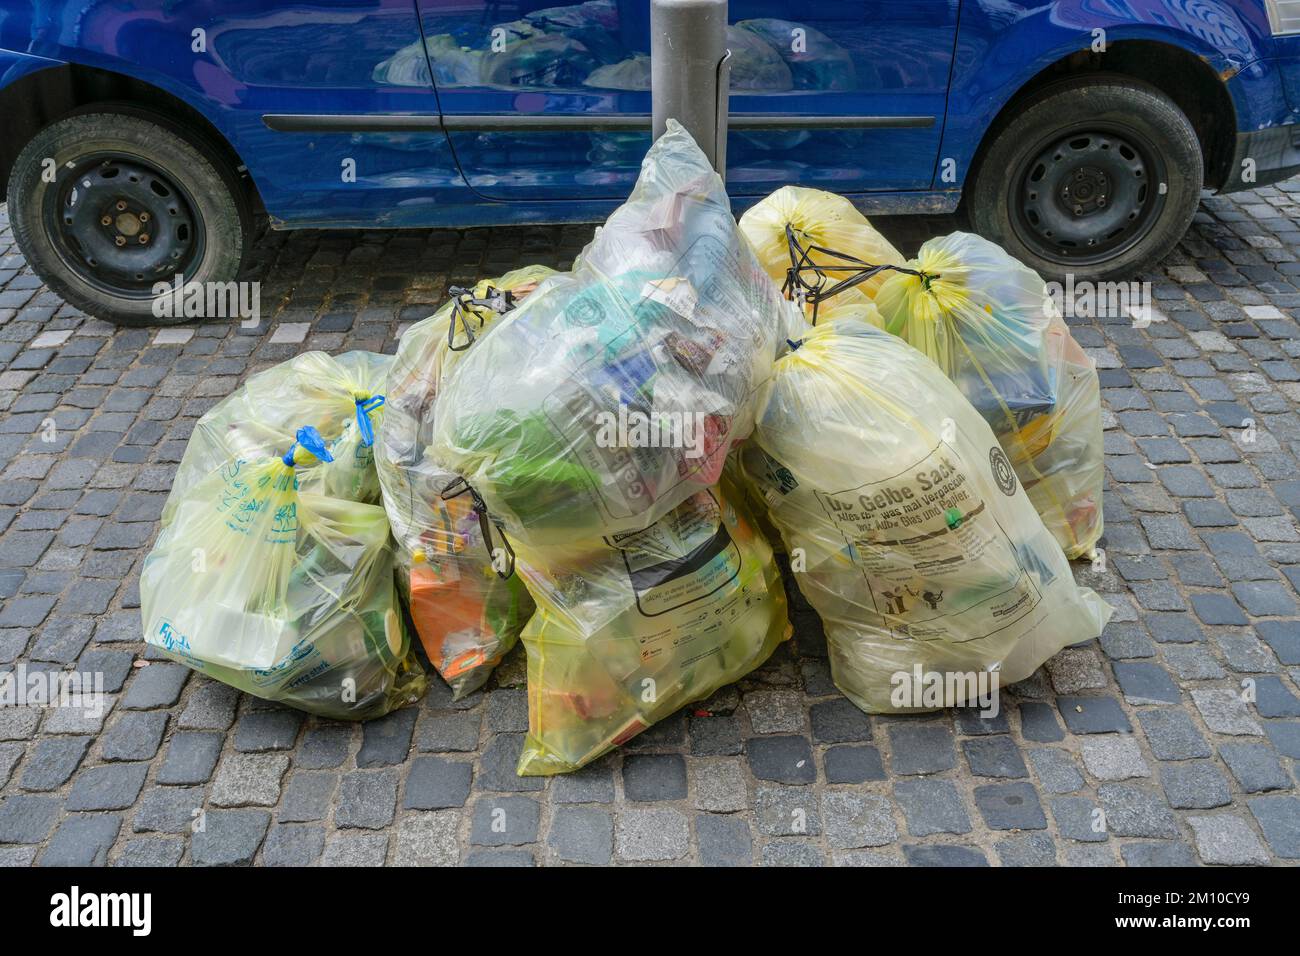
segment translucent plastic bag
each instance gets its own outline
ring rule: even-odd
[[[740,220],[740,229],[769,277],[792,295],[797,291],[789,287],[789,272],[794,265],[805,266],[802,276],[808,282],[836,283],[861,271],[862,264],[903,266],[905,259],[845,197],[806,187],[784,186],[745,212]],[[871,299],[891,273],[886,271],[872,276],[852,288]],[[791,255],[790,234],[810,254],[806,263]],[[859,260],[856,265],[845,257]]]
[[[741,449],[741,468],[763,497],[792,557],[795,581],[824,620],[833,679],[852,701],[867,712],[895,712],[974,703],[972,690],[995,669],[1001,685],[1024,679],[1062,647],[1098,636],[1111,611],[1095,593],[1074,583],[1069,565],[1035,511],[988,426],[932,361],[888,334],[858,322],[838,322],[809,329],[800,347],[780,360],[754,438]],[[931,674],[941,675],[938,698],[926,697],[932,686]]]
[[[173,482],[174,488],[189,488],[226,464],[239,459],[254,460],[280,454],[294,441],[297,428],[311,425],[323,436],[333,459],[327,462],[312,460],[297,470],[301,490],[354,501],[379,503],[380,493],[373,455],[374,434],[383,416],[383,392],[392,357],[364,351],[354,351],[335,356],[319,351],[305,352],[255,375],[201,417],[194,429]],[[165,521],[178,498],[172,495],[163,514]]]
[[[698,492],[644,531],[561,546],[518,549],[516,564],[539,608],[522,634],[528,654],[529,731],[518,767],[520,775],[554,774],[580,768],[690,702],[704,698],[759,666],[790,633],[782,584],[770,548],[729,488]]]
[[[993,429],[1045,523],[1071,559],[1090,554],[1102,533],[1103,447],[1099,383],[1093,363],[1074,340],[1040,277],[994,244],[972,234],[958,233],[925,242],[911,266],[921,274],[893,274],[875,296],[886,328],[934,359]]]
[[[689,134],[672,121],[667,132],[649,151],[631,199],[611,215],[569,273],[550,277],[463,358],[444,381],[433,431],[433,457],[440,466],[466,478],[513,541],[558,544],[644,529],[697,491],[716,484],[729,447],[752,430],[755,395],[801,320],[760,269],[738,232],[723,185]]]
[[[418,699],[426,690],[426,678],[410,646],[395,592],[388,523],[382,508],[306,492],[298,488],[298,467],[330,459],[320,435],[306,427],[284,455],[232,460],[190,484],[176,484],[169,501],[169,515],[141,573],[140,591],[146,642],[193,669],[254,695],[333,719],[369,719]]]
[[[458,477],[435,464],[428,454],[437,397],[444,377],[477,339],[489,333],[499,316],[528,295],[553,270],[540,266],[530,266],[478,284],[471,290],[454,290],[453,299],[430,317],[409,327],[402,335],[386,389],[385,417],[376,446],[376,463],[386,508],[398,546],[398,566],[414,624],[428,658],[459,698],[482,686],[497,663],[515,644],[533,605],[518,577],[499,575],[470,495],[443,497]]]

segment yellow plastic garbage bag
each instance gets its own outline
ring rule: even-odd
[[[300,467],[329,462],[330,455],[320,434],[308,426],[284,455],[232,460],[192,484],[174,486],[169,517],[142,570],[140,588],[145,641],[179,662],[251,694],[334,719],[369,719],[419,699],[427,680],[412,650],[396,596],[388,523],[382,508],[303,491],[296,476]]]
[[[544,775],[570,771],[587,764],[688,703],[704,698],[759,666],[790,633],[784,591],[771,549],[732,491],[723,487],[698,492],[652,526],[638,532],[560,546],[517,548],[517,567],[539,607],[522,634],[528,657],[529,730],[517,769],[521,775]]]
[[[790,337],[804,324],[759,267],[739,234],[723,184],[689,134],[674,121],[649,151],[631,198],[608,218],[569,273],[552,276],[462,357],[441,387],[431,443],[435,462],[467,480],[511,541],[560,544],[645,529],[695,493],[717,484],[729,447],[752,431],[755,396]]]
[[[302,490],[349,500],[378,504],[380,495],[373,454],[374,434],[383,418],[383,392],[392,357],[364,351],[354,351],[335,356],[319,351],[304,352],[254,376],[198,419],[173,482],[175,488],[188,488],[229,462],[240,459],[256,460],[280,453],[293,442],[297,428],[312,425],[325,439],[333,459],[327,463],[313,460],[298,469],[298,481]],[[178,500],[174,495],[166,507],[171,509]]]
[[[905,259],[846,198],[829,192],[804,187],[784,186],[742,214],[739,227],[769,277],[792,296],[798,291],[787,285],[791,268],[800,265],[802,279],[809,284],[821,283],[829,287],[858,273],[864,264],[903,266]],[[852,287],[872,299],[890,273],[885,270]],[[791,252],[790,236],[808,253],[806,261]],[[821,304],[824,309],[833,299]]]
[[[858,322],[838,322],[809,329],[799,347],[780,360],[754,437],[741,451],[742,471],[756,485],[785,541],[795,582],[824,620],[834,683],[860,708],[877,714],[970,704],[990,690],[994,674],[1001,685],[1024,679],[1062,647],[1098,636],[1111,610],[1093,591],[1076,586],[1067,561],[1038,516],[989,427],[932,361],[888,334]]]
[[[1089,555],[1103,532],[1102,507],[1104,468],[1099,381],[1093,363],[1074,340],[1040,277],[994,244],[978,236],[960,232],[926,242],[910,266],[921,274],[892,274],[875,298],[886,328],[934,359],[993,428],[1036,508],[1069,558]]]
[[[412,619],[427,656],[459,699],[482,685],[500,660],[514,646],[533,604],[519,578],[499,574],[481,526],[471,495],[442,496],[457,480],[457,476],[434,463],[428,453],[436,402],[443,379],[478,338],[487,334],[498,317],[528,296],[554,270],[532,265],[474,285],[473,289],[453,289],[453,299],[430,317],[409,327],[402,335],[386,388],[385,414],[374,454],[385,505],[398,546],[398,570]]]

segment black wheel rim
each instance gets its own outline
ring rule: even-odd
[[[1161,185],[1167,182],[1165,163],[1146,139],[1133,130],[1088,123],[1063,132],[1058,131],[1027,153],[1028,158],[1015,170],[1010,198],[1012,223],[1018,238],[1034,253],[1052,262],[1067,265],[1088,265],[1112,259],[1139,243],[1154,227],[1166,200]]]
[[[93,153],[62,164],[54,188],[47,191],[42,208],[43,226],[65,265],[91,287],[117,297],[140,300],[154,298],[153,286],[160,281],[171,283],[178,272],[189,280],[202,260],[205,243],[204,225],[192,196],[184,186],[143,157],[114,153]]]

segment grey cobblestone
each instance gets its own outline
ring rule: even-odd
[[[21,263],[1,209],[0,304],[0,662],[102,673],[105,710],[0,708],[0,863],[427,865],[686,863],[729,865],[1219,865],[1300,860],[1300,601],[1300,529],[1300,263],[1300,180],[1205,202],[1188,238],[1149,278],[1165,320],[1143,329],[1112,319],[1071,319],[1072,331],[1102,368],[1107,473],[1105,571],[1075,567],[1117,610],[1101,641],[1068,649],[1001,697],[998,716],[866,717],[832,686],[819,623],[794,594],[795,639],[754,675],[669,719],[585,771],[549,780],[514,775],[527,721],[523,654],[516,649],[483,691],[456,702],[437,680],[424,703],[358,729],[261,703],[144,650],[138,573],[195,418],[249,374],[307,348],[394,350],[401,325],[430,313],[448,285],[503,271],[532,255],[563,267],[590,236],[590,226],[343,235],[272,232],[259,241],[253,269],[271,303],[263,329],[245,332],[215,321],[166,331],[116,329],[62,308]],[[951,219],[878,220],[909,254],[924,236],[953,229]],[[47,416],[60,427],[56,443],[30,440]],[[1242,439],[1245,418],[1256,420],[1255,442]]]

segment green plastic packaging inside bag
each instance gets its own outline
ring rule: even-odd
[[[397,600],[387,519],[382,508],[301,490],[297,472],[328,463],[324,440],[305,428],[284,455],[231,460],[206,475],[174,488],[159,537],[141,573],[141,604],[146,642],[193,669],[254,695],[326,717],[355,720],[374,718],[420,698],[426,687],[426,677],[412,649]]]
[[[859,707],[875,714],[974,704],[973,689],[995,672],[1001,686],[1024,679],[1063,647],[1097,637],[1111,614],[1109,606],[1089,589],[1076,586],[1067,560],[1039,517],[990,428],[932,361],[890,334],[850,320],[809,329],[799,347],[780,359],[752,440],[740,452],[741,469],[765,502],[795,566],[794,580],[823,619],[834,683]],[[934,697],[932,674],[940,675],[940,693]]]
[[[364,351],[354,351],[337,355],[308,351],[255,375],[202,416],[195,427],[175,477],[174,488],[193,487],[207,475],[238,459],[253,460],[280,454],[294,441],[297,428],[313,426],[325,440],[333,461],[311,460],[297,469],[301,490],[351,501],[379,503],[380,489],[374,465],[373,440],[384,416],[383,394],[392,357]],[[163,516],[166,521],[177,498],[171,496]]]

